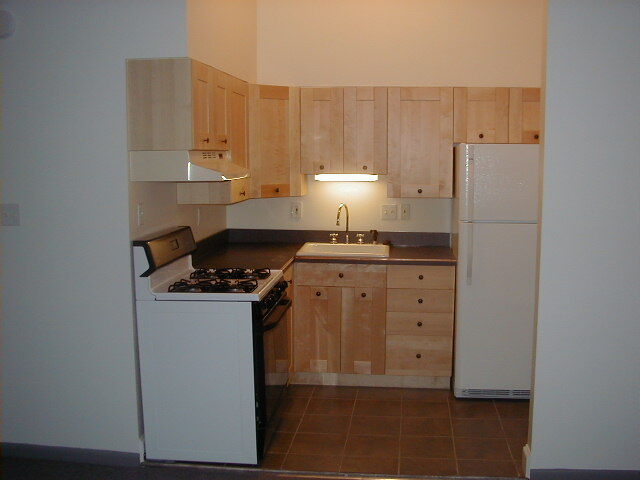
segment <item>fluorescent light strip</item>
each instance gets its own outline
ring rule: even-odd
[[[363,182],[367,181],[370,182],[378,180],[378,175],[366,174],[315,174],[315,181],[323,181],[346,182]]]

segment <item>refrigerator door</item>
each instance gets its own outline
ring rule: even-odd
[[[458,218],[463,221],[524,222],[537,222],[538,206],[539,151],[539,145],[501,144],[460,144],[456,149],[456,170],[458,206]]]
[[[511,224],[467,223],[459,222],[459,252],[456,284],[456,331],[454,383],[456,396],[512,396],[514,391],[530,389],[532,361],[537,241],[537,224]],[[464,390],[479,390],[474,395]],[[529,392],[519,393],[525,397]],[[509,391],[494,394],[497,391]]]

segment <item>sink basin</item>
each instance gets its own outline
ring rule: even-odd
[[[306,242],[303,246],[297,253],[297,256],[316,256],[339,257],[363,257],[384,258],[389,256],[389,246],[381,244],[345,244],[339,243],[335,244],[327,243]]]

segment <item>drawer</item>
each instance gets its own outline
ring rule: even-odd
[[[387,284],[388,288],[409,288],[453,290],[455,285],[455,267],[451,266],[402,265],[389,265],[387,272]]]
[[[453,341],[450,336],[424,336],[402,335],[386,335],[386,353],[385,374],[390,375],[418,375],[441,376],[451,376],[452,370],[452,345]]]
[[[452,313],[454,310],[454,294],[452,290],[435,290],[413,289],[387,289],[387,312],[409,312],[432,313]]]
[[[386,285],[386,265],[356,264],[318,263],[296,262],[295,267],[295,281],[297,285],[316,285],[331,286],[354,287],[373,287],[384,288]]]
[[[453,313],[427,313],[405,312],[387,312],[386,319],[386,334],[430,336],[443,336],[452,337],[453,333]]]

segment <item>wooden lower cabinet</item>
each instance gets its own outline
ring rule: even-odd
[[[341,330],[341,373],[366,374],[385,374],[385,318],[386,292],[384,288],[356,287],[358,288],[342,288]]]
[[[295,292],[294,325],[293,331],[294,339],[294,370],[300,372],[336,373],[340,371],[342,289],[337,287],[297,285],[293,288]]]
[[[452,336],[390,335],[386,335],[386,373],[392,375],[418,375],[441,376],[451,376],[452,362]]]

